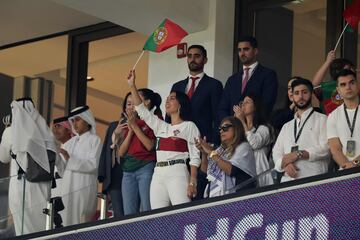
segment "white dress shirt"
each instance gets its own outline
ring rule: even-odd
[[[296,179],[302,178],[325,173],[328,171],[328,166],[330,155],[329,148],[327,142],[326,127],[326,115],[314,111],[304,126],[301,134],[296,144],[295,145],[294,130],[294,121],[298,121],[296,123],[301,125],[297,127],[297,135],[300,129],[303,125],[308,115],[312,112],[313,108],[311,107],[304,112],[303,112],[300,118],[295,114],[294,119],[285,124],[282,128],[280,132],[273,150],[273,156],[275,164],[275,169],[280,172],[285,172],[281,167],[282,160],[284,155],[290,153],[293,146],[298,146],[298,150],[306,150],[309,154],[309,159],[302,159],[298,160],[294,163],[298,170]],[[281,181],[283,182],[293,180],[286,172]]]

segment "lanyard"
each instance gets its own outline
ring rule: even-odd
[[[347,120],[347,124],[349,128],[351,134],[351,138],[352,138],[355,126],[357,114],[359,105],[357,107],[355,111],[355,113],[352,121],[352,125],[350,125],[350,120],[348,114],[346,110],[346,106],[344,103],[344,109],[346,120]]]
[[[314,112],[315,110],[313,109],[307,117],[299,130],[299,132],[300,133],[296,134],[297,132],[297,123],[295,118],[294,120],[294,134],[295,144],[296,144],[299,138],[306,123],[311,116]]]

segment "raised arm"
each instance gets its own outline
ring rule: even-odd
[[[322,66],[319,69],[314,76],[312,80],[312,83],[314,87],[318,86],[322,83],[327,72],[329,68],[331,63],[335,58],[335,51],[333,50],[331,50],[328,54],[326,59]]]
[[[129,87],[130,87],[131,94],[134,105],[137,106],[141,104],[142,102],[142,101],[138,92],[135,82],[136,77],[135,72],[135,70],[130,70],[129,74],[127,78]]]
[[[153,130],[155,135],[157,135],[159,129],[166,129],[166,128],[168,124],[164,121],[160,119],[146,108],[142,102],[137,89],[135,82],[135,78],[136,78],[135,74],[135,70],[131,70],[128,76],[128,84],[130,88],[131,92],[132,99],[135,106],[135,109],[141,119],[144,120],[147,125]]]

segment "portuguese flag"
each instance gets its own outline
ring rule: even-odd
[[[340,105],[343,103],[343,99],[342,98],[338,93],[336,89],[336,86],[337,82],[333,80],[325,82],[324,81],[321,85],[323,101],[323,109],[326,115],[328,115]]]
[[[146,50],[154,52],[161,52],[167,49],[180,43],[180,42],[184,37],[188,35],[188,34],[185,30],[175,23],[169,20],[170,19],[165,19],[156,29],[146,42],[142,50]]]

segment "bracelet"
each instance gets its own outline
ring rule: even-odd
[[[209,157],[213,159],[214,161],[213,157],[218,156],[218,155],[217,151],[214,150],[210,152]]]
[[[189,185],[193,187],[197,187],[197,181],[192,179],[191,181],[190,179]]]

